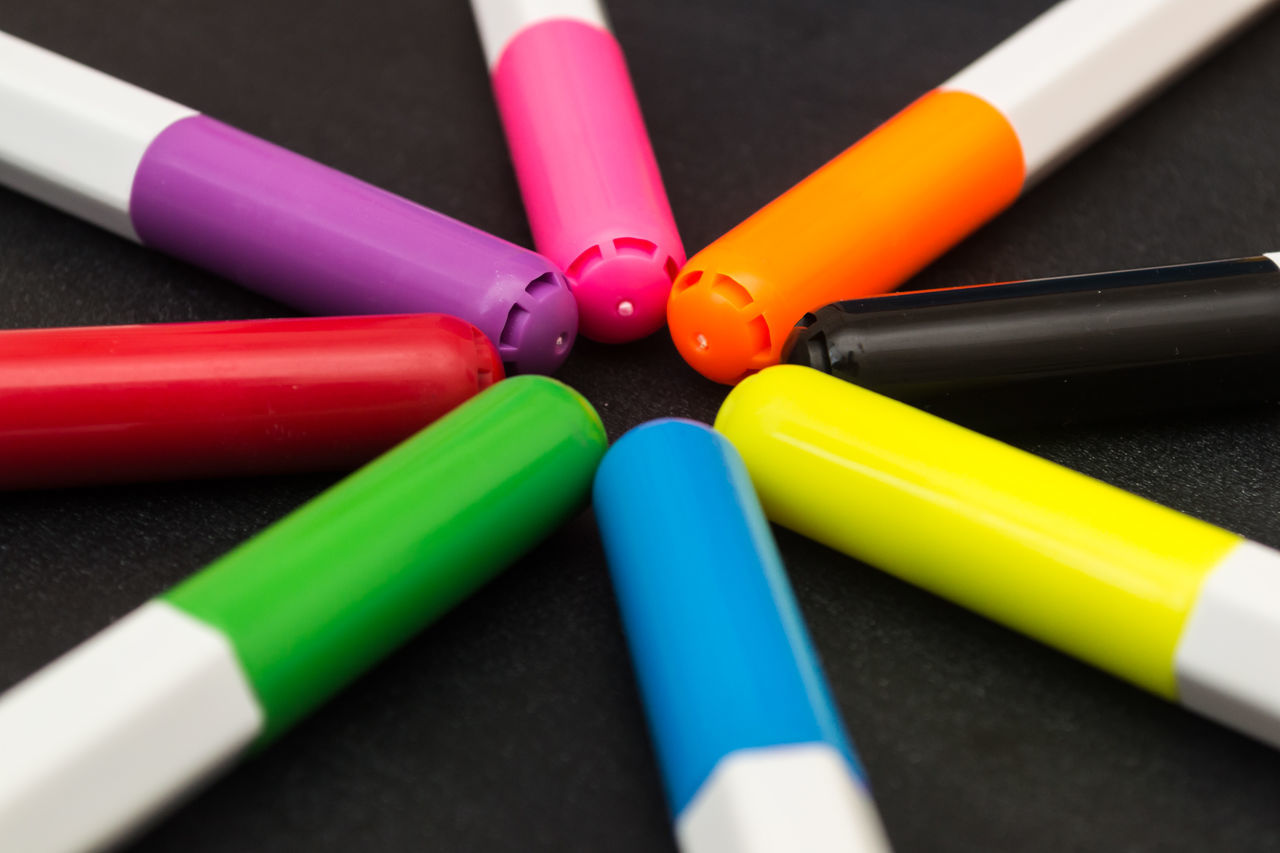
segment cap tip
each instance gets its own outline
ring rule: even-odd
[[[699,269],[687,270],[676,279],[668,305],[668,325],[677,348],[688,363],[706,377],[723,384],[732,384],[779,360],[769,322],[747,289],[734,278],[724,274]]]
[[[663,326],[666,303],[678,266],[677,257],[652,241],[634,237],[621,237],[594,245],[582,253],[566,268],[569,285],[578,303],[582,335],[600,343],[624,343],[644,338]]]
[[[496,345],[506,374],[548,374],[553,372],[566,360],[575,340],[579,321],[578,306],[563,275],[558,272],[547,272],[532,280],[511,306]]]

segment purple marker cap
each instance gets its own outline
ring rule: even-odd
[[[316,314],[446,313],[474,324],[496,344],[508,373],[551,373],[565,360],[575,338],[578,320],[576,303],[560,270],[542,256],[200,114],[172,123],[150,144],[134,177],[129,217],[143,243],[216,272],[275,299]]]

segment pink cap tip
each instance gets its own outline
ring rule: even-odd
[[[678,270],[678,261],[651,241],[633,237],[621,237],[589,247],[569,266],[568,275],[571,289],[578,303],[580,330],[587,338],[604,343],[623,343],[645,337],[662,327],[665,319],[665,308],[673,277]]]

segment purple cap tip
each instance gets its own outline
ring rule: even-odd
[[[498,341],[498,349],[508,374],[525,373],[549,374],[555,371],[567,357],[575,340],[578,326],[578,306],[563,275],[557,272],[547,272],[531,281],[510,309]]]

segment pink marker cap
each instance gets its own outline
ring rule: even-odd
[[[668,292],[685,256],[620,47],[605,25],[598,4],[581,0],[564,1],[473,0],[491,65],[493,85],[537,250],[565,270],[578,304],[581,333],[598,342],[619,343],[642,338],[663,326]]]

